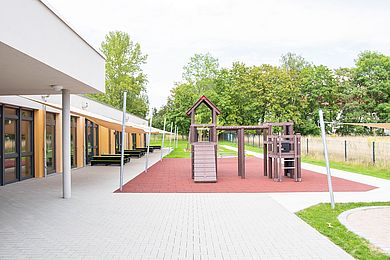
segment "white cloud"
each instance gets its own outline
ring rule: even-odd
[[[297,53],[318,64],[324,64],[331,67],[351,66],[358,53],[367,49],[390,53],[390,2],[383,0],[360,1],[346,0],[333,0],[323,1],[300,0],[296,1],[282,0],[271,1],[259,0],[176,0],[162,1],[154,0],[136,1],[118,0],[114,1],[104,0],[99,1],[89,0],[49,0],[52,5],[83,35],[98,48],[106,33],[111,30],[121,30],[129,33],[133,40],[140,43],[143,51],[149,55],[145,70],[149,78],[148,92],[152,107],[158,107],[164,104],[174,82],[180,80],[183,66],[194,53],[209,52],[220,60],[221,65],[228,66],[234,61],[242,61],[248,64],[257,64],[266,63],[277,64],[281,55],[289,51]]]

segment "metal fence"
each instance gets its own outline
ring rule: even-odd
[[[378,137],[370,136],[356,136],[339,137],[327,136],[327,141],[330,160],[338,162],[350,162],[371,165],[386,166],[390,166],[390,137],[382,136]],[[321,137],[313,136],[309,136],[305,137],[302,137],[302,143],[301,145],[302,155],[318,159],[323,159],[323,146]],[[263,141],[261,135],[249,134],[245,136],[245,144],[253,146],[262,147]],[[220,140],[230,141],[236,143],[237,139],[235,133],[226,133],[221,135],[220,136]]]
[[[390,165],[390,137],[374,137],[370,136],[354,137],[330,137],[327,137],[328,150],[331,161],[336,161],[356,162],[359,163],[377,165]],[[304,137],[302,140],[302,153],[311,157],[319,158],[323,158],[323,152],[322,141],[320,137]]]

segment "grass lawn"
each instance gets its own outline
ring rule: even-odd
[[[190,149],[190,147],[187,140],[179,140],[178,143],[178,148],[175,148],[171,153],[164,157],[167,158],[190,158],[190,150],[187,150],[187,148]],[[230,150],[219,146],[218,149],[218,156],[236,156],[238,152],[232,151]],[[161,145],[161,140],[160,142],[155,144],[151,141],[151,145]],[[169,146],[169,139],[165,144],[166,147]],[[173,143],[172,141],[172,145],[173,147]]]
[[[263,147],[253,146],[250,144],[245,144],[245,150],[254,152],[261,153],[263,152]],[[235,143],[227,141],[219,141],[218,144],[221,145],[226,145],[231,146],[237,148],[237,143]]]
[[[371,245],[367,240],[356,235],[339,222],[337,216],[343,212],[357,207],[374,206],[384,206],[382,205],[390,206],[390,202],[373,202],[369,203],[337,203],[334,211],[332,210],[329,203],[322,203],[308,208],[298,212],[297,215],[306,222],[317,230],[354,257],[358,259],[390,259],[390,257]]]
[[[171,153],[164,157],[165,158],[190,158],[190,147],[187,140],[179,140],[178,143],[178,148],[175,148]],[[169,146],[169,140],[166,144],[166,146]],[[172,142],[172,146],[174,146],[173,140]],[[188,147],[188,151],[187,149]]]
[[[354,163],[342,162],[332,162],[331,160],[330,164],[331,168],[342,170],[375,177],[386,179],[390,180],[390,168],[386,168],[369,165],[358,164]],[[325,166],[325,161],[305,156],[302,156],[302,162],[308,163],[320,166]],[[260,149],[259,147],[246,144],[245,147],[246,150],[256,152],[262,153],[263,151],[262,146]],[[237,147],[237,144],[232,142],[226,141],[220,141],[219,144],[228,145],[233,147]]]

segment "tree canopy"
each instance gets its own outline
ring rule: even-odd
[[[123,92],[127,90],[127,100],[126,104],[128,112],[141,117],[145,117],[148,110],[148,99],[146,93],[147,76],[143,71],[142,67],[146,62],[148,56],[141,52],[141,47],[139,43],[134,43],[126,32],[115,31],[107,34],[101,45],[101,50],[106,57],[106,74],[105,78],[106,92],[105,94],[99,94],[89,95],[93,98],[97,100],[108,104],[122,110]]]
[[[190,121],[185,112],[201,95],[205,95],[217,105],[222,112],[218,119],[220,125],[250,125],[267,122],[293,121],[297,132],[307,135],[314,135],[319,134],[318,121],[318,110],[323,108],[325,120],[329,122],[390,122],[390,57],[380,53],[369,51],[359,53],[353,68],[331,69],[323,65],[316,65],[293,53],[287,53],[281,57],[279,66],[265,64],[253,66],[248,66],[241,62],[234,62],[230,68],[220,68],[218,59],[208,54],[195,54],[184,67],[182,81],[176,84],[172,90],[167,102],[159,111],[155,111],[155,117],[165,117],[168,122],[173,122],[178,125],[180,134],[188,134]],[[357,127],[351,128],[342,126],[337,129],[328,129],[344,134],[355,134],[368,133],[366,129]],[[207,111],[199,109],[200,118],[207,118]],[[156,119],[156,123],[163,120]]]

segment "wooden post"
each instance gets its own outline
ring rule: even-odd
[[[211,127],[210,131],[211,133],[210,132],[211,138],[211,142],[217,142],[217,133],[216,129],[217,121],[217,115],[215,109],[213,109],[212,112],[212,124],[215,126]]]
[[[267,162],[268,164],[268,146],[267,141],[268,137],[267,136],[268,133],[267,129],[263,129],[263,160],[264,168],[263,166],[264,176],[270,175],[268,173]],[[260,142],[260,135],[259,137],[259,144]]]
[[[239,129],[238,130],[238,176],[241,176],[241,178],[245,178],[245,154],[244,130],[245,129],[241,128]]]

